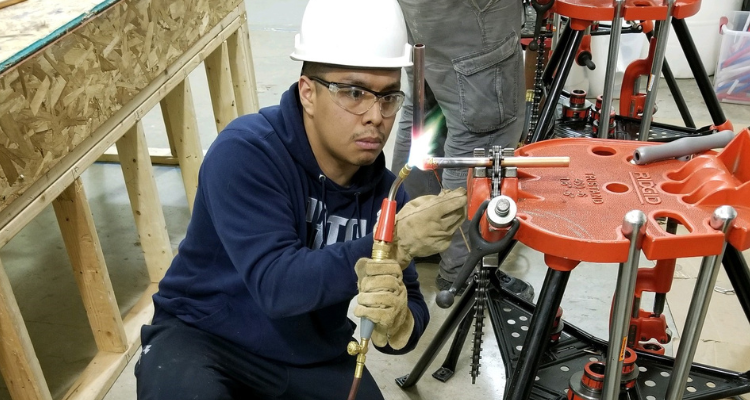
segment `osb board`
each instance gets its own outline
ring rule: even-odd
[[[69,1],[49,0],[27,0],[22,3],[16,4],[11,7],[0,9],[0,24],[3,28],[0,37],[0,71],[26,57],[79,25],[86,20],[93,17],[118,0],[83,0]]]
[[[160,74],[176,59],[239,4],[241,0],[134,0],[119,2],[18,65],[0,73],[0,212],[12,203],[111,116]]]

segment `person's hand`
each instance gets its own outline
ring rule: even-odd
[[[444,190],[438,195],[428,195],[419,197],[409,202],[397,213],[393,244],[395,248],[395,258],[402,267],[406,268],[414,257],[426,257],[446,250],[450,244],[452,236],[466,218],[466,212],[467,198],[465,189],[460,188],[455,190]]]
[[[355,271],[358,277],[358,287],[359,291],[358,304],[354,310],[354,316],[367,318],[376,325],[371,337],[372,343],[379,347],[383,347],[389,343],[394,350],[402,349],[407,343],[414,327],[414,318],[408,307],[407,291],[403,281],[402,270],[397,261],[389,259],[383,260],[375,260],[368,258],[360,258],[355,266]]]

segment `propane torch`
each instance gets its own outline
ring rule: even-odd
[[[383,200],[379,221],[374,237],[374,241],[371,259],[379,261],[391,258],[391,244],[393,240],[393,234],[397,204],[395,200],[395,196],[400,185],[410,172],[411,168],[407,164],[400,171],[396,179],[390,189],[388,197]],[[360,330],[361,342],[351,341],[347,347],[347,352],[351,355],[357,355],[354,379],[348,399],[354,400],[363,374],[365,362],[371,336],[375,326],[371,320],[363,317],[360,323]]]
[[[411,168],[407,162],[399,172],[389,191],[388,197],[383,199],[377,228],[375,232],[371,258],[378,261],[387,259],[391,257],[391,244],[393,240],[393,234],[397,204],[395,200],[398,189],[405,178],[409,175]],[[422,131],[424,124],[424,56],[425,45],[416,43],[413,47],[413,71],[412,94],[413,101],[412,130],[412,144]],[[353,340],[347,347],[348,354],[357,356],[354,377],[348,400],[355,400],[363,373],[365,362],[370,340],[375,324],[370,320],[363,317],[360,322],[360,344]]]

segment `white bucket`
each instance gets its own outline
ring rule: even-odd
[[[708,75],[713,75],[715,71],[721,40],[719,29],[719,21],[722,16],[726,16],[729,12],[740,10],[743,0],[704,0],[698,13],[685,19],[686,24],[698,51],[699,55]],[[666,58],[675,77],[680,78],[694,78],[673,28],[670,27],[670,32],[666,52]]]
[[[645,34],[630,33],[620,35],[620,42],[614,87],[613,99],[619,99],[622,80],[626,67],[633,61],[646,57],[648,50],[647,42]],[[603,94],[607,65],[610,37],[609,35],[592,36],[591,43],[592,58],[597,67],[593,70],[586,69],[589,85],[587,97],[594,98]],[[626,26],[624,22],[622,26]]]

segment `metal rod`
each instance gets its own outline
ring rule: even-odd
[[[657,34],[657,42],[649,79],[647,85],[647,93],[640,127],[639,136],[639,141],[648,141],[653,114],[653,110],[656,100],[659,78],[665,56],[667,43],[669,35],[669,26],[672,19],[672,13],[675,0],[664,0],[667,4],[667,13],[664,21],[659,24],[659,30]]]
[[[690,111],[682,93],[677,84],[677,82],[667,60],[665,59],[663,64],[662,73],[674,100],[683,121],[686,127],[693,128],[697,127],[691,115]]]
[[[563,53],[557,73],[554,78],[540,115],[538,124],[535,128],[531,141],[532,143],[537,142],[546,138],[547,131],[554,117],[555,110],[558,103],[561,92],[574,62],[576,52],[579,47],[583,37],[583,31],[577,30],[571,30],[570,39],[562,49]]]
[[[602,103],[600,112],[598,136],[605,139],[608,137],[609,129],[609,119],[612,102],[619,50],[622,24],[622,8],[625,0],[614,0],[614,15],[610,32],[610,40],[608,54],[608,58],[602,97]],[[602,127],[601,123],[606,120],[607,127]]]
[[[662,68],[662,74],[674,99],[676,105],[686,127],[693,128],[697,127],[691,115],[687,104],[678,85],[667,59],[665,59]],[[652,31],[645,34],[649,42],[653,36]],[[677,19],[673,20],[673,23],[678,20]]]
[[[484,167],[490,167],[494,165],[493,157],[429,157],[424,160],[421,170],[432,170],[442,168],[461,168]],[[503,157],[500,163],[502,167],[525,167],[530,168],[553,167],[565,167],[569,166],[570,158],[565,156],[558,157]]]
[[[625,263],[620,264],[614,301],[610,322],[609,343],[606,361],[602,394],[602,400],[615,400],[619,398],[622,369],[626,348],[634,297],[642,240],[646,227],[646,216],[641,210],[632,210],[625,215],[622,228],[622,233],[630,242],[627,259]]]
[[[413,68],[412,97],[413,101],[412,122],[412,139],[411,143],[414,144],[417,138],[422,135],[424,125],[425,101],[424,59],[425,49],[425,44],[415,44],[413,47]]]
[[[675,358],[673,373],[667,389],[666,400],[679,400],[684,397],[688,377],[705,319],[723,256],[727,245],[725,240],[719,255],[704,256],[691,301],[677,354]],[[730,206],[721,206],[715,210],[709,222],[711,227],[722,232],[726,235],[732,222],[737,216],[736,210]]]
[[[540,364],[548,343],[554,321],[570,276],[570,271],[561,271],[548,268],[537,305],[532,316],[528,333],[525,339],[524,344],[515,368],[512,373],[512,377],[508,381],[507,389],[505,395],[505,400],[525,400],[529,399]]]
[[[748,321],[750,321],[750,270],[742,253],[731,245],[726,248],[723,260],[723,266],[741,305]]]
[[[544,85],[548,85],[552,83],[554,72],[558,69],[560,61],[562,56],[561,51],[553,51],[549,58],[543,74],[543,81]],[[558,43],[555,47],[562,49],[567,47],[571,37],[572,28],[567,24],[560,36]]]
[[[559,29],[561,21],[561,17],[559,13],[554,13],[553,19],[552,30],[552,35],[550,48],[553,52],[558,43],[560,38]]]
[[[653,310],[652,314],[655,316],[660,316],[664,311],[666,303],[666,293],[655,293],[653,308]]]
[[[700,60],[700,56],[691,35],[690,34],[686,22],[682,19],[673,19],[672,24],[673,28],[685,55],[687,60],[694,61],[688,63],[696,83],[698,86],[704,101],[710,114],[714,125],[719,126],[723,124],[727,121],[707,73],[703,64]]]

